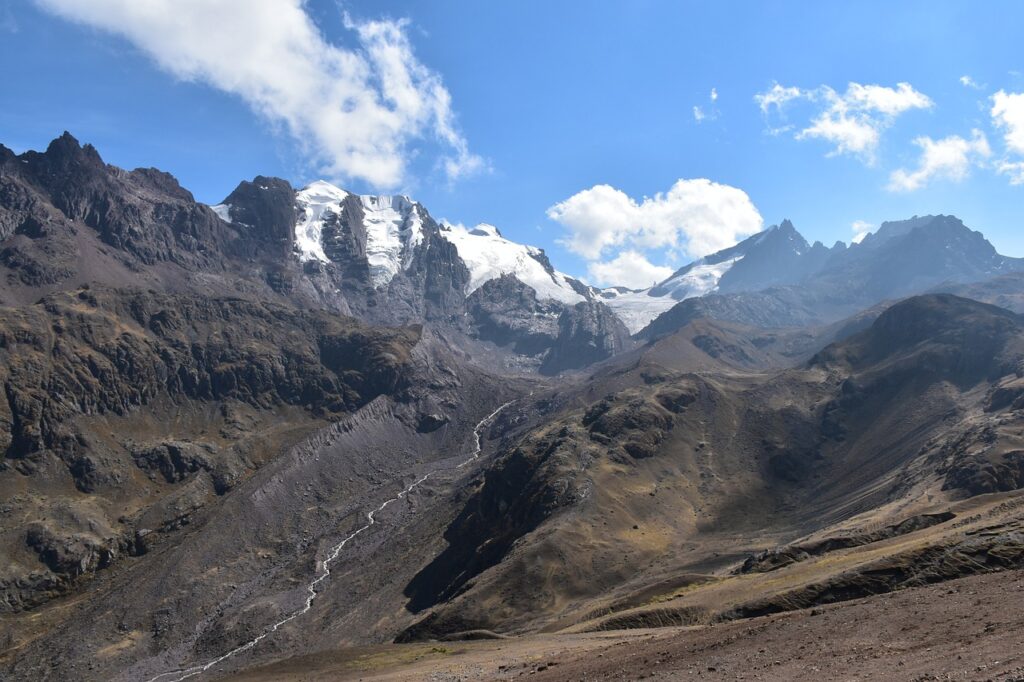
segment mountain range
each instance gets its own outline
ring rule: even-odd
[[[288,680],[327,665],[312,652],[385,651],[401,666],[403,646],[444,669],[440,641],[491,639],[514,647],[590,647],[580,633],[682,625],[700,627],[830,604],[1024,565],[1024,260],[1003,256],[978,232],[945,214],[884,223],[857,245],[808,243],[788,220],[680,269],[650,289],[597,288],[557,270],[541,249],[508,240],[495,225],[444,225],[408,196],[356,195],[321,180],[298,190],[282,179],[256,176],[213,207],[200,203],[164,171],[116,168],[65,132],[43,152],[15,153],[0,145],[0,511],[0,669],[5,679],[172,680],[253,675]],[[341,675],[368,673],[363,659]],[[495,666],[482,676],[513,676]]]

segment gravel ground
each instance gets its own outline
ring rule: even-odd
[[[229,678],[249,682],[260,680],[429,680],[438,682],[527,679],[534,681],[605,680],[973,680],[1024,681],[1024,572],[1011,571],[979,576],[803,611],[699,628],[669,628],[570,635],[550,635],[478,642],[396,645],[334,651],[284,661]]]

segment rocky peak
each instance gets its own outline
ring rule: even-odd
[[[42,156],[53,168],[66,168],[78,165],[103,168],[105,165],[96,149],[91,144],[81,145],[77,139],[65,130],[62,135],[51,142]]]
[[[279,255],[284,256],[290,253],[296,223],[295,192],[288,181],[275,177],[257,176],[251,181],[242,181],[222,203],[211,208],[222,218],[240,228],[250,238],[258,241],[277,245]]]

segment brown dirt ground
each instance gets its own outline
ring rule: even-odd
[[[227,677],[235,682],[354,680],[395,681],[428,680],[438,682],[527,679],[540,681],[597,680],[930,680],[1024,680],[1024,571],[1012,571],[978,576],[813,609],[710,626],[553,635],[470,642],[378,646],[325,652],[287,660]]]

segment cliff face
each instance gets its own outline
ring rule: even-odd
[[[420,328],[375,328],[338,316],[237,299],[220,299],[94,287],[45,297],[35,305],[0,309],[0,378],[4,399],[0,403],[0,488],[19,515],[5,515],[0,531],[15,561],[5,568],[3,604],[8,608],[26,608],[74,586],[75,581],[115,562],[119,557],[144,551],[146,532],[177,527],[197,508],[231,489],[284,444],[320,425],[352,412],[382,394],[409,399],[412,350],[420,338]],[[127,515],[117,511],[119,503],[138,510]],[[53,504],[56,514],[42,512]]]

